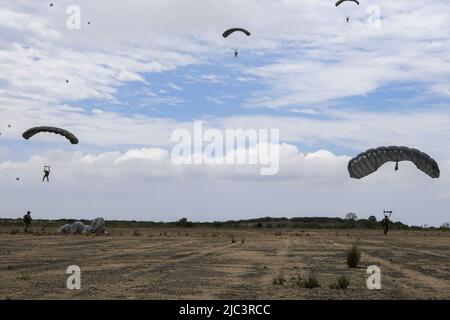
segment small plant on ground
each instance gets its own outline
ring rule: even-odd
[[[273,279],[272,283],[275,285],[284,285],[285,281],[286,281],[282,272],[281,272],[274,278]]]
[[[311,272],[306,279],[304,279],[300,276],[298,276],[297,281],[297,285],[299,285],[301,287],[311,289],[320,287],[319,281],[318,280],[314,273]]]
[[[231,240],[234,245],[236,242],[235,238],[234,237],[233,235],[231,239]]]
[[[359,240],[357,240],[352,246],[350,250],[348,250],[347,255],[347,263],[348,267],[352,268],[356,268],[358,265],[360,261],[361,257],[361,252],[359,248]]]
[[[350,280],[346,275],[341,275],[337,280],[337,281],[331,284],[330,287],[332,289],[341,289],[345,290],[349,286]]]
[[[138,230],[134,230],[133,235],[133,236],[138,237],[142,235]]]
[[[30,279],[30,277],[28,273],[26,272],[22,272],[19,274],[19,278],[22,280],[26,280],[25,281]]]

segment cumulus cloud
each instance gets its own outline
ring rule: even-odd
[[[343,215],[349,211],[356,211],[364,218],[388,207],[396,210],[396,219],[411,223],[422,223],[423,215],[434,209],[433,215],[427,218],[427,223],[439,224],[447,213],[437,208],[448,204],[449,198],[441,191],[449,188],[448,171],[450,163],[444,163],[442,167],[444,174],[442,181],[433,180],[420,173],[412,164],[402,164],[400,172],[394,174],[392,165],[383,167],[378,174],[361,181],[349,179],[346,168],[349,157],[334,155],[331,151],[322,150],[310,153],[302,153],[296,146],[281,144],[280,149],[280,175],[266,177],[260,176],[254,165],[176,165],[171,161],[168,150],[159,148],[132,149],[125,152],[108,152],[97,154],[83,154],[79,152],[52,151],[42,155],[35,155],[22,162],[5,161],[0,163],[0,171],[3,215],[14,216],[21,210],[32,207],[38,217],[92,217],[97,209],[108,218],[160,220],[174,220],[182,216],[188,216],[195,220],[229,219],[265,215],[321,215]],[[52,163],[51,184],[41,183],[42,165]]]

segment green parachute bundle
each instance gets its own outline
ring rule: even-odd
[[[356,157],[350,160],[348,164],[348,171],[351,178],[360,179],[365,177],[375,172],[387,162],[395,162],[396,164],[395,170],[397,171],[399,162],[404,161],[410,161],[420,170],[432,178],[440,178],[440,170],[437,162],[427,154],[415,149],[404,147],[391,146],[389,147],[381,147],[374,149],[370,149],[360,154]]]

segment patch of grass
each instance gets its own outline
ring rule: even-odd
[[[361,258],[361,252],[359,248],[359,240],[357,240],[347,252],[347,263],[348,267],[353,268],[357,268]]]
[[[284,285],[285,281],[286,281],[282,272],[280,272],[275,278],[274,276],[272,283],[275,285]]]
[[[22,280],[26,281],[30,279],[30,277],[28,273],[29,272],[21,272],[19,275],[19,279]]]
[[[330,287],[332,289],[339,289],[346,290],[349,285],[350,281],[349,277],[345,275],[341,275],[337,280],[336,282],[331,284]]]
[[[244,238],[241,238],[241,244],[244,244],[245,242]]]
[[[231,237],[231,241],[234,245],[236,242],[236,241],[234,237],[234,236]]]
[[[317,277],[316,277],[314,273],[311,272],[306,279],[304,279],[299,275],[298,274],[296,282],[298,286],[305,288],[311,289],[321,287]]]
[[[142,236],[141,232],[138,231],[140,230],[134,230],[133,235],[133,236],[138,237]]]

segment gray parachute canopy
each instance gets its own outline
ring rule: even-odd
[[[432,178],[439,178],[440,174],[440,170],[437,162],[428,155],[416,149],[404,147],[389,146],[391,147],[381,147],[374,149],[370,149],[360,154],[356,157],[350,160],[348,164],[348,170],[351,177],[356,179],[360,179],[375,172],[383,165],[388,162],[396,162],[396,170],[398,170],[398,162],[405,161],[410,161],[414,163],[417,168]]]
[[[232,34],[232,33],[237,32],[242,32],[246,34],[248,36],[252,35],[251,34],[248,30],[241,28],[233,28],[228,30],[223,33],[223,37],[226,38]]]
[[[58,229],[58,233],[63,233],[63,234],[67,233],[76,234],[91,233],[100,234],[107,233],[105,227],[105,221],[102,217],[92,220],[91,225],[86,225],[79,221],[77,221],[72,224],[67,224],[63,226]]]
[[[27,140],[34,136],[35,135],[42,132],[47,132],[61,135],[65,137],[73,144],[78,144],[79,140],[78,139],[75,135],[68,131],[64,129],[54,127],[42,126],[41,127],[37,127],[31,128],[24,132],[23,134],[23,138]]]
[[[336,2],[336,7],[337,7],[343,3],[344,2],[349,1],[354,2],[359,5],[360,4],[359,1],[355,0],[340,0]]]

